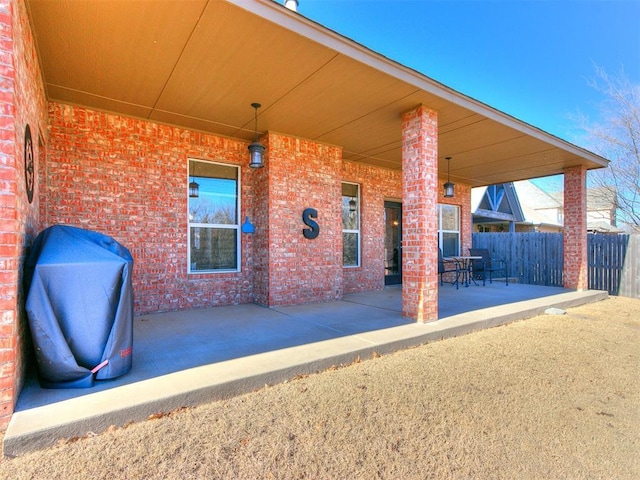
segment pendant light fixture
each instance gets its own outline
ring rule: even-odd
[[[261,103],[252,103],[251,105],[255,110],[255,123],[254,132],[255,130],[254,141],[248,147],[250,154],[250,161],[249,166],[252,168],[262,168],[264,165],[263,159],[263,155],[265,148],[262,144],[258,142],[257,119],[257,110],[261,107]]]
[[[189,161],[189,170],[191,170],[191,166],[193,166],[193,172],[189,172],[194,174],[191,176],[189,186],[189,197],[192,198],[198,198],[199,196],[199,185],[194,179],[195,174],[196,176],[196,170],[197,162],[195,162]]]
[[[450,163],[451,157],[446,157],[448,164],[447,181],[444,185],[444,197],[449,198],[454,197],[454,190],[455,184],[451,182],[449,177],[450,171]]]
[[[198,198],[199,196],[199,184],[193,180],[193,177],[191,181],[189,184],[189,197],[194,198]]]

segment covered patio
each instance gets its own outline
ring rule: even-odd
[[[439,241],[438,203],[459,207],[457,254],[464,255],[471,246],[470,188],[556,174],[565,174],[567,236],[566,245],[578,246],[565,255],[566,288],[585,288],[582,216],[586,170],[605,167],[607,160],[542,131],[375,52],[287,8],[279,1],[235,0],[149,3],[117,0],[95,4],[75,4],[71,10],[62,2],[26,1],[34,33],[49,110],[48,172],[53,183],[73,165],[79,165],[78,192],[63,186],[43,202],[49,207],[46,221],[99,228],[131,247],[135,262],[136,313],[205,307],[217,304],[193,295],[193,284],[200,290],[223,290],[225,298],[242,289],[238,303],[256,303],[271,307],[341,299],[343,293],[380,288],[383,201],[401,202],[403,315],[418,321],[436,320],[436,245]],[[232,270],[238,273],[231,288],[222,280],[176,266],[165,279],[166,264],[188,256],[185,202],[187,179],[199,176],[186,168],[189,159],[234,165],[247,162],[247,142],[260,141],[266,149],[261,169],[243,169],[242,207],[235,217],[250,221],[256,232],[241,239],[242,256]],[[360,258],[344,270],[339,257],[339,214],[336,204],[339,181],[358,185],[356,212],[358,228],[378,235],[368,248],[363,245]],[[300,228],[294,221],[306,207],[318,212],[323,233],[316,241],[300,243]],[[118,191],[112,213],[134,227],[105,226],[102,218],[103,204],[92,206],[93,198],[110,198]],[[94,178],[113,178],[108,158],[115,158],[127,168],[116,167],[128,184],[101,188]],[[167,224],[177,229],[180,238],[158,244],[156,253],[141,238],[166,236]],[[457,185],[455,196],[442,194],[444,179]],[[87,146],[86,152],[64,143],[70,136]],[[155,215],[165,221],[150,226],[147,219]],[[74,197],[82,198],[82,210],[71,204]],[[325,265],[318,259],[335,257],[337,261]],[[98,158],[96,173],[89,159]],[[309,269],[295,269],[303,261]],[[307,271],[318,271],[310,281]],[[161,284],[161,292],[149,285]]]
[[[266,308],[254,304],[137,316],[134,322],[133,371],[113,381],[100,382],[88,389],[47,390],[40,387],[34,373],[30,375],[22,392],[4,440],[4,455],[17,455],[53,444],[60,438],[83,436],[90,432],[99,433],[112,425],[119,426],[180,408],[229,397],[362,359],[538,315],[551,307],[565,308],[604,299],[608,293],[597,291],[578,292],[560,288],[513,284],[508,286],[498,281],[485,286],[455,287],[447,284],[439,289],[440,320],[422,325],[402,316],[402,287],[387,287],[383,290],[348,294],[342,301],[273,308]]]
[[[529,125],[373,51],[271,0],[133,2],[125,0],[86,3],[61,1],[11,0],[10,14],[2,19],[10,38],[1,49],[9,60],[5,77],[16,81],[3,106],[11,132],[8,180],[17,187],[7,196],[8,256],[0,272],[12,281],[4,284],[3,337],[7,350],[0,365],[3,388],[2,426],[16,410],[4,442],[6,455],[47,443],[60,436],[82,435],[185,405],[236,394],[334,365],[516,319],[500,312],[514,308],[523,319],[560,298],[595,298],[586,291],[586,171],[607,166],[607,160]],[[107,234],[129,249],[136,262],[133,277],[135,324],[134,371],[121,379],[86,391],[42,391],[28,372],[32,365],[22,279],[24,259],[39,231],[56,224],[77,226]],[[456,253],[464,255],[471,246],[471,187],[557,174],[565,175],[564,286],[574,291],[546,291],[522,286],[438,287],[437,246],[453,234]],[[400,261],[402,288],[384,291],[385,261],[394,251]],[[248,156],[251,140],[261,142],[265,154],[257,169]],[[386,203],[401,205],[397,223],[386,224]],[[440,218],[445,208],[455,216],[453,228],[443,228]],[[455,183],[455,196],[444,195],[444,181]],[[387,247],[387,231],[400,232]],[[190,192],[195,179],[201,182],[199,193]],[[344,246],[353,247],[353,258],[346,258]]]

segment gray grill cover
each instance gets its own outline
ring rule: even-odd
[[[133,319],[133,293],[131,277],[134,260],[128,250],[112,238],[99,233],[73,227],[58,225],[46,229],[36,238],[25,266],[25,278],[28,291],[26,309],[37,360],[41,384],[49,388],[75,388],[92,386],[94,378],[99,380],[115,378],[128,372],[132,365]],[[94,369],[105,361],[109,362],[93,374]]]

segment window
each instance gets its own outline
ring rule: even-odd
[[[360,264],[360,229],[359,214],[360,208],[359,185],[348,183],[342,183],[342,212],[343,234],[343,266],[348,267],[358,267]]]
[[[188,199],[189,273],[200,273],[239,270],[240,244],[239,227],[239,172],[238,167],[194,160],[189,160],[189,172],[188,184],[197,183],[196,191],[190,192]]]
[[[438,242],[439,246],[442,250],[444,257],[460,255],[460,215],[458,206],[443,204],[438,204]]]

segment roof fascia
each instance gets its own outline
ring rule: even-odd
[[[609,160],[559,138],[542,130],[459,92],[438,82],[415,70],[405,66],[366,47],[320,24],[286,8],[273,0],[225,0],[228,2],[285,28],[364,64],[394,77],[418,88],[515,130],[590,161],[604,167],[608,166]]]
[[[517,193],[513,184],[513,182],[502,184],[514,216],[518,222],[525,220],[524,214],[521,207]]]
[[[482,209],[478,209],[473,213],[474,221],[479,221],[483,220],[488,221],[514,221],[521,222],[512,214],[510,214],[499,212]],[[477,218],[480,220],[475,220]]]

